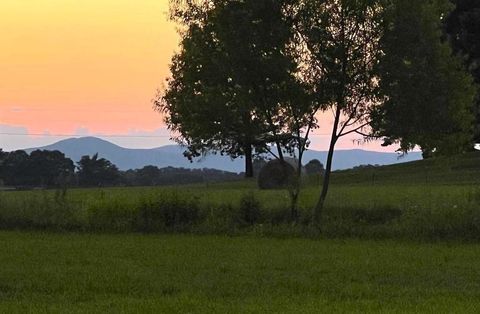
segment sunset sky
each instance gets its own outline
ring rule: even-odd
[[[152,110],[151,100],[169,74],[168,66],[179,42],[174,24],[167,20],[168,0],[0,0],[0,102],[0,148],[9,150],[49,144],[73,134],[103,136],[108,140],[126,147],[153,147],[168,144],[168,133],[162,125],[162,117]],[[329,125],[328,119],[324,119],[323,126],[313,140],[313,149],[327,149]],[[359,146],[349,138],[339,144],[339,148],[359,148],[383,151],[378,143]],[[15,134],[34,134],[29,136]]]

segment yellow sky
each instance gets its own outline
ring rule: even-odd
[[[175,25],[167,21],[168,0],[0,0],[0,124],[25,126],[32,132],[73,133],[78,127],[87,127],[90,131],[107,133],[124,132],[133,129],[152,130],[161,126],[161,117],[152,111],[150,101],[168,74],[168,64],[178,42]]]

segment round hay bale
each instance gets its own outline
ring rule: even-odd
[[[295,176],[295,167],[287,160],[283,162],[277,159],[268,162],[260,171],[258,178],[258,185],[260,189],[280,189],[287,188],[292,182]]]

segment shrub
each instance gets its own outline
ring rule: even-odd
[[[247,224],[252,225],[260,221],[261,215],[261,206],[260,201],[256,198],[254,192],[249,193],[245,194],[241,197],[239,209],[240,215],[241,220]]]
[[[56,194],[53,195],[45,192],[39,195],[30,195],[22,199],[2,199],[0,206],[0,228],[9,229],[40,229],[63,230],[77,230],[82,227],[82,223],[80,215],[81,210],[78,204],[74,202],[66,200],[64,196],[60,197]]]
[[[236,233],[237,229],[240,219],[240,215],[237,215],[238,211],[230,204],[226,203],[226,204],[213,205],[209,205],[208,208],[205,219],[204,218],[203,222],[200,227],[200,231],[203,233],[228,234],[232,234]]]
[[[197,199],[193,199],[180,198],[176,193],[169,195],[163,195],[154,199],[142,200],[139,209],[139,221],[138,226],[140,231],[147,232],[176,231],[185,231],[193,225],[200,222],[200,210]]]
[[[137,217],[136,210],[133,204],[131,204],[120,199],[101,199],[92,204],[87,211],[88,228],[94,231],[130,232],[135,230],[135,228]]]
[[[328,217],[332,220],[340,220],[346,222],[352,222],[356,224],[371,225],[379,225],[388,223],[396,219],[400,218],[402,214],[402,210],[398,208],[391,207],[385,206],[380,207],[361,207],[331,208],[329,210]]]

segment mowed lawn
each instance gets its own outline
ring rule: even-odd
[[[175,235],[95,235],[0,232],[0,313],[31,312],[67,313],[71,312],[150,313],[243,313],[384,312],[432,312],[443,313],[478,312],[480,308],[480,244],[440,243],[422,243],[391,241],[280,239]]]

